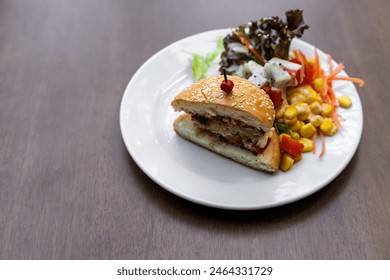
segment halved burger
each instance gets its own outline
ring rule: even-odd
[[[246,79],[235,76],[227,76],[234,85],[231,92],[227,93],[220,88],[225,76],[220,75],[202,79],[189,86],[176,96],[171,104],[175,111],[184,111],[184,114],[176,119],[173,126],[177,134],[188,140],[223,156],[255,169],[273,173],[278,171],[280,159],[279,138],[273,127],[275,116],[274,105],[265,91]]]

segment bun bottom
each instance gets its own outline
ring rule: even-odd
[[[273,173],[277,172],[279,168],[280,158],[279,139],[276,133],[273,133],[273,136],[266,150],[261,154],[256,155],[249,151],[236,146],[224,141],[222,141],[217,137],[203,130],[196,127],[191,119],[191,115],[185,114],[178,117],[173,124],[175,130],[177,134],[186,139],[225,157],[257,170]]]

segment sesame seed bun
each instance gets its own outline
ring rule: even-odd
[[[235,76],[228,76],[228,79],[233,81],[234,87],[231,93],[225,93],[220,88],[221,83],[225,78],[221,75],[202,79],[194,83],[185,89],[175,97],[171,104],[176,111],[184,111],[190,114],[196,114],[204,116],[216,116],[229,117],[233,119],[238,120],[245,124],[268,132],[273,126],[275,115],[274,105],[268,95],[260,88],[246,79]]]

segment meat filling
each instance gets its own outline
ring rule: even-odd
[[[258,153],[258,149],[256,149],[255,145],[260,149],[265,147],[269,139],[272,135],[272,130],[268,132],[263,131],[251,126],[249,126],[238,120],[233,119],[228,117],[214,116],[206,117],[199,115],[192,115],[192,119],[197,127],[210,133],[218,137],[218,138],[241,148],[246,149],[254,153]]]

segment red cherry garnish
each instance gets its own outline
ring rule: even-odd
[[[231,92],[234,86],[234,83],[230,80],[225,81],[225,80],[221,83],[220,87],[224,92],[229,93]]]
[[[227,79],[227,77],[225,69],[223,69],[224,79],[221,84],[220,86],[221,90],[222,90],[227,93],[229,93],[233,90],[234,86],[234,85],[233,81]]]

